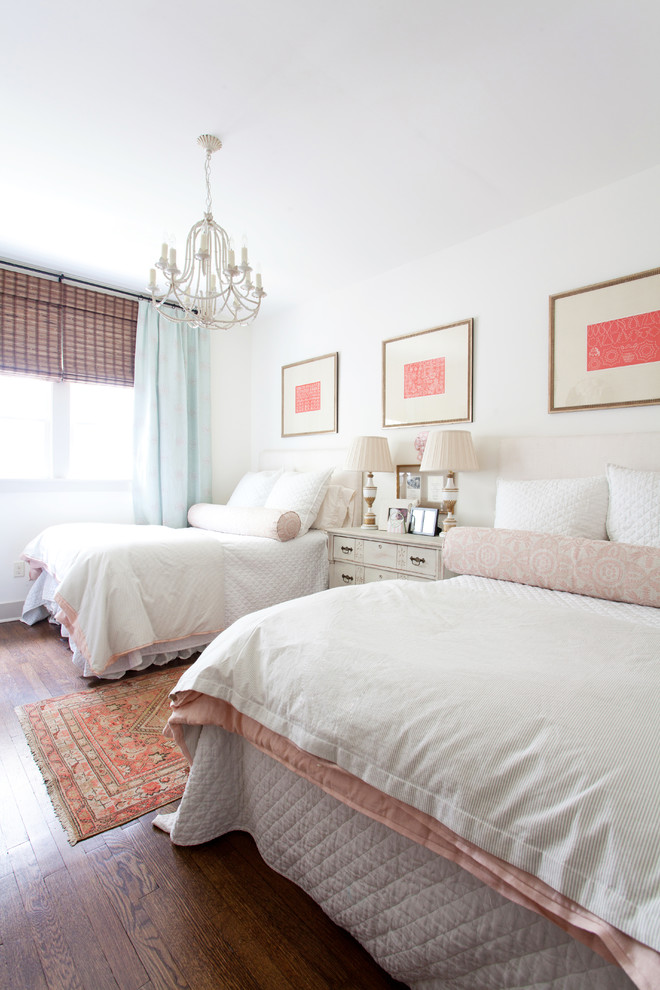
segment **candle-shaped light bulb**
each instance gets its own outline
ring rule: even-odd
[[[248,253],[247,246],[243,246],[241,250],[242,265],[247,266],[248,262]]]
[[[256,288],[261,289],[262,287],[262,277],[260,273],[256,273]]]
[[[167,243],[163,242],[161,248],[161,253],[160,257],[162,261],[166,262],[168,257],[168,247]]]
[[[176,248],[169,248],[169,268],[176,268]]]
[[[228,264],[229,268],[235,268],[235,252],[231,247],[228,251]]]
[[[150,269],[150,274],[149,287],[156,289],[156,272],[154,268]]]
[[[210,288],[211,292],[215,294],[216,292],[216,287],[217,285],[216,280],[216,276],[211,274],[210,279]]]
[[[201,236],[201,251],[205,253],[208,249],[208,236],[205,231]]]

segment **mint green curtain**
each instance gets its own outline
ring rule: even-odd
[[[134,458],[133,499],[135,522],[142,524],[161,524],[173,527],[186,527],[188,509],[193,503],[211,501],[210,331],[171,322],[159,314],[149,302],[140,301],[136,342],[134,416]]]

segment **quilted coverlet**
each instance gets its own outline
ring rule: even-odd
[[[473,587],[466,591],[464,578],[426,585],[399,581],[332,591],[244,618],[215,641],[176,686],[175,703],[185,703],[187,690],[220,698],[315,756],[332,762],[382,791],[428,814],[479,847],[533,875],[634,938],[656,949],[660,947],[660,886],[657,823],[660,806],[660,782],[658,772],[660,627],[657,610],[600,601],[597,612],[579,607],[580,597],[541,591],[525,602]]]

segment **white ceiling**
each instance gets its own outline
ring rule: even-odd
[[[225,146],[212,160],[213,214],[240,247],[246,237],[252,261],[261,267],[271,313],[306,295],[375,275],[516,219],[659,164],[660,4],[655,0],[218,0],[114,0],[108,4],[81,0],[3,0],[2,107],[0,111],[0,256],[142,291],[163,239],[183,247],[187,231],[204,210],[204,154],[195,141],[202,132],[218,134]]]

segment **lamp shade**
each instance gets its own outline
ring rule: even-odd
[[[467,431],[432,431],[428,437],[419,471],[437,472],[446,471],[469,471],[478,469],[478,463],[473,444],[471,433]]]
[[[393,472],[395,469],[392,461],[387,438],[378,436],[356,437],[353,441],[345,463],[345,469],[349,470],[373,472]]]

